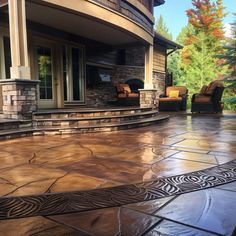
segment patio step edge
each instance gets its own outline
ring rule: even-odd
[[[116,123],[109,123],[107,124],[105,123],[97,125],[91,125],[75,127],[44,127],[46,126],[34,128],[17,129],[5,131],[0,131],[0,140],[4,140],[9,139],[21,137],[43,135],[55,135],[68,134],[98,132],[115,131],[124,129],[128,129],[141,127],[150,125],[164,121],[169,119],[169,115],[159,115],[154,117],[143,119],[126,122]]]

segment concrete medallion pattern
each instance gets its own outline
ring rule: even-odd
[[[223,164],[223,165],[204,170],[183,175],[159,179],[152,181],[139,183],[132,185],[124,185],[116,187],[98,189],[96,190],[72,192],[66,193],[48,194],[33,196],[11,197],[4,197],[0,199],[0,220],[5,219],[25,217],[41,215],[45,216],[75,212],[79,212],[104,208],[110,207],[114,207],[142,201],[146,201],[185,193],[192,191],[213,187],[234,181],[236,180],[236,160]]]

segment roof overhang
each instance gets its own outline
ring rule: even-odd
[[[159,6],[165,3],[165,0],[154,0],[154,7],[157,6]]]
[[[154,34],[154,43],[163,45],[163,46],[167,48],[165,49],[173,49],[178,50],[176,49],[181,49],[184,47],[164,37],[156,32]]]

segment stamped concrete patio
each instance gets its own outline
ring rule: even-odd
[[[236,117],[232,115],[220,116],[188,116],[180,115],[160,124],[143,128],[114,132],[57,136],[29,137],[0,142],[0,235],[16,236],[21,235],[120,235],[232,235],[236,226],[236,155]]]

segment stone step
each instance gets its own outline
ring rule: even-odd
[[[56,118],[60,119],[69,118],[90,117],[110,116],[125,115],[133,114],[143,112],[151,111],[153,109],[149,108],[130,107],[128,108],[116,108],[92,109],[66,109],[38,111],[33,113],[33,120],[38,119],[56,119]]]
[[[36,135],[50,135],[73,134],[78,133],[99,132],[114,131],[135,128],[142,127],[158,123],[165,121],[169,119],[169,115],[158,115],[153,117],[142,119],[128,121],[124,121],[119,123],[105,123],[94,125],[82,125],[78,127],[48,127],[44,126],[35,128],[31,128],[17,129],[5,131],[0,131],[0,138],[1,140],[19,137],[31,136]]]
[[[32,123],[31,120],[18,120],[4,119],[0,119],[0,132],[1,130],[18,129],[23,128],[32,127]]]
[[[155,116],[159,114],[157,110],[150,110],[152,111],[138,112],[133,114],[117,115],[98,116],[84,117],[80,117],[76,118],[72,117],[66,118],[49,118],[51,119],[39,118],[41,119],[36,118],[34,119],[33,124],[34,127],[43,126],[51,126],[56,127],[54,126],[67,127],[79,127],[82,125],[93,125],[105,123],[119,123],[125,121],[141,119],[147,118]]]

